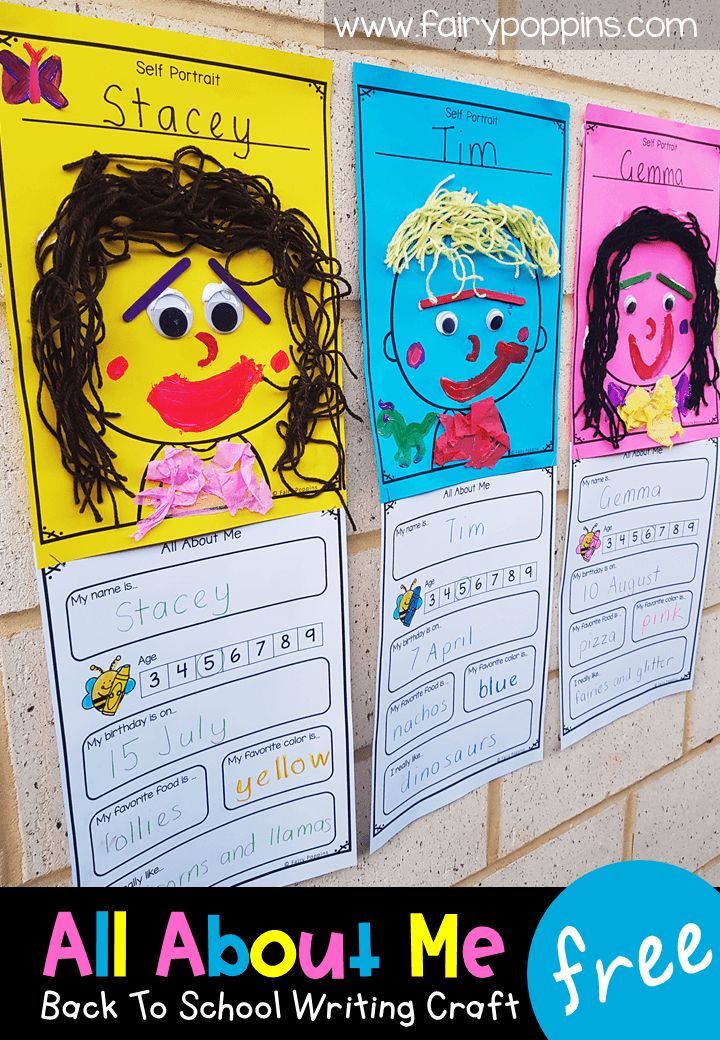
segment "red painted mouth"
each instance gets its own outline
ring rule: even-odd
[[[440,381],[441,388],[448,397],[460,403],[464,403],[480,395],[499,380],[511,364],[519,364],[526,360],[528,353],[527,346],[514,342],[505,342],[501,341],[496,344],[495,352],[497,357],[480,374],[465,381],[455,382],[443,377]]]
[[[649,363],[645,361],[642,355],[635,336],[631,333],[628,337],[629,348],[632,365],[638,376],[645,381],[653,379],[666,365],[672,352],[674,337],[674,327],[671,314],[666,314],[663,325],[663,332],[659,351],[655,358]]]
[[[185,432],[202,432],[217,427],[240,410],[252,389],[262,380],[263,369],[261,365],[243,356],[236,364],[226,371],[206,379],[194,382],[178,374],[169,375],[152,388],[147,400],[169,427]]]

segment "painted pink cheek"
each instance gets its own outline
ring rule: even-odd
[[[518,342],[523,343],[528,339],[529,331],[527,327],[522,327],[518,333]]]
[[[408,366],[413,369],[417,369],[425,361],[425,354],[424,349],[420,343],[416,342],[409,347],[407,353],[406,358]]]
[[[109,378],[113,380],[118,380],[124,376],[128,369],[128,362],[124,356],[118,356],[108,363],[106,371]]]
[[[287,354],[284,350],[280,350],[271,358],[271,366],[274,372],[279,373],[285,370],[289,367],[289,359]]]

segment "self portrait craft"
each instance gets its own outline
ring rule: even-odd
[[[143,82],[143,103],[150,107],[153,90],[166,102],[150,156],[146,137],[150,116],[124,136],[122,155],[117,150],[118,100],[140,74],[120,39],[105,40],[100,24],[91,27],[103,54],[84,40],[54,42],[53,82],[59,86],[59,64],[67,105],[48,122],[22,120],[22,105],[0,105],[0,128],[6,148],[2,176],[7,197],[8,263],[16,321],[17,379],[32,479],[38,561],[41,565],[343,504],[345,483],[338,303],[348,289],[333,254],[326,116],[329,64],[240,48],[237,64],[213,83],[212,146],[186,142],[203,114],[199,87],[196,114],[183,123],[170,86],[157,78]],[[31,145],[46,176],[37,196],[26,182],[40,176],[21,159]],[[198,40],[197,67],[213,60],[213,43]],[[238,122],[239,97],[247,110]],[[294,105],[297,124],[287,120]]]
[[[646,207],[638,209],[607,235],[600,247],[588,290],[589,318],[581,365],[584,399],[582,411],[588,425],[615,449],[627,433],[641,429],[654,442],[669,448],[683,433],[683,418],[698,415],[710,396],[716,394],[719,370],[712,339],[719,311],[714,265],[708,254],[709,241],[692,213],[683,218]]]
[[[269,181],[223,167],[210,157],[190,147],[166,162],[94,154],[81,162],[76,185],[37,244],[39,278],[32,295],[33,355],[40,377],[40,415],[57,438],[80,512],[88,509],[99,522],[105,505],[118,523],[124,498],[132,494],[140,516],[133,537],[138,540],[167,518],[216,512],[268,514],[274,504],[268,474],[274,468],[291,494],[290,475],[300,473],[309,430],[316,418],[307,389],[314,382],[331,394],[332,379],[322,364],[323,345],[316,324],[318,311],[328,316],[308,295],[307,283],[333,279],[311,223],[302,213],[283,211]],[[123,451],[109,452],[103,435],[106,428],[150,446],[141,488],[132,489],[120,468]],[[261,249],[268,254],[272,272],[249,291],[229,270],[230,262]],[[253,445],[253,431],[279,416],[286,443],[278,458],[265,458]],[[128,306],[122,314],[103,312],[103,286],[108,277],[128,286]],[[137,281],[131,268],[138,253],[149,285],[134,299]],[[314,348],[318,371],[298,368]],[[285,302],[292,317],[289,324],[279,305]],[[291,360],[297,377],[286,381]],[[274,310],[274,320],[261,303]]]
[[[720,201],[720,134],[599,109],[588,109],[583,176],[583,197],[578,260],[578,291],[573,392],[573,439],[576,458],[652,446],[668,446],[718,434],[719,369],[715,341],[718,312],[716,277],[718,205]],[[619,185],[611,206],[599,204],[600,180],[616,179]]]
[[[355,75],[362,250],[361,254],[367,383],[377,452],[381,499],[386,501],[468,481],[475,476],[553,465],[555,457],[557,358],[560,306],[567,108],[553,103],[358,64]],[[394,127],[392,148],[387,143],[387,125]]]
[[[465,189],[454,191],[440,183],[424,204],[401,224],[390,243],[385,262],[395,276],[391,297],[390,333],[386,343],[386,357],[400,369],[410,391],[433,410],[423,420],[414,460],[395,459],[407,467],[424,459],[426,439],[431,445],[431,461],[433,468],[460,461],[469,469],[491,468],[511,450],[511,437],[502,419],[499,403],[517,389],[536,354],[547,347],[547,334],[542,322],[541,279],[559,276],[558,246],[541,218],[528,210],[501,204],[481,204]],[[378,435],[393,435],[393,409],[381,402]]]

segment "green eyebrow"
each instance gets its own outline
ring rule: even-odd
[[[680,284],[662,273],[656,274],[656,279],[663,284],[679,293],[686,299],[691,300],[693,295],[690,291]]]
[[[631,277],[624,280],[619,283],[620,290],[623,290],[631,286],[645,281],[651,278],[651,272],[647,272],[642,274]]]

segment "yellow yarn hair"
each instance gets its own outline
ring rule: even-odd
[[[459,293],[463,291],[467,282],[476,283],[483,279],[476,271],[473,256],[478,253],[506,266],[515,266],[515,278],[523,267],[535,277],[538,268],[543,276],[554,277],[559,273],[559,249],[544,221],[529,209],[489,202],[483,205],[475,201],[476,197],[464,188],[451,191],[444,186],[453,179],[453,174],[437,185],[424,204],[407,216],[398,228],[388,246],[385,262],[396,274],[406,269],[416,259],[424,272],[426,258],[432,257],[432,264],[426,278],[427,298],[435,299],[430,287],[431,277],[443,255],[451,262],[455,278],[460,282]]]

